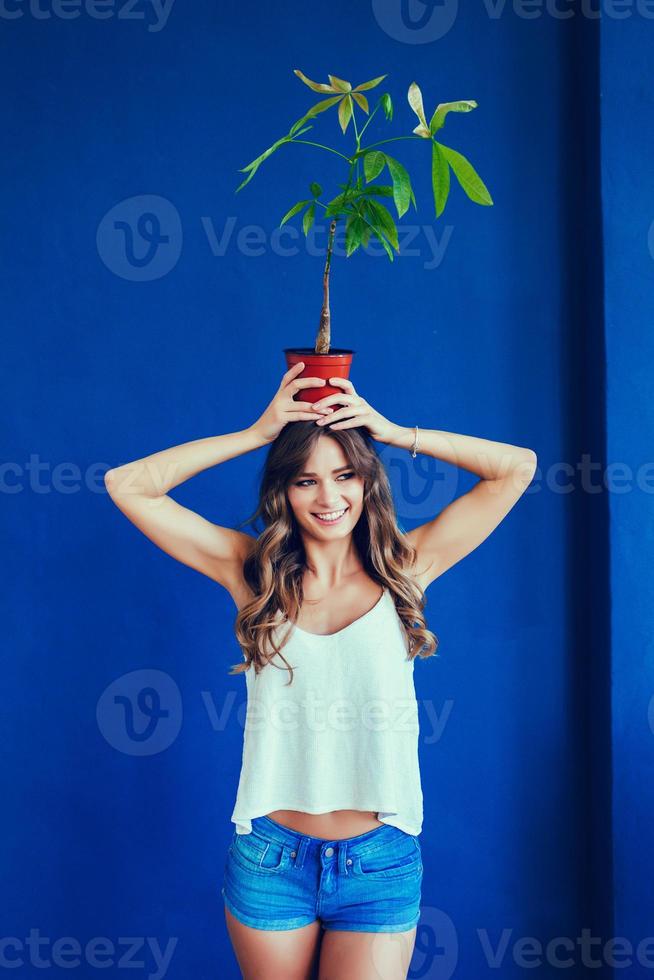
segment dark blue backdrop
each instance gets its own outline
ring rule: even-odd
[[[359,83],[384,72],[397,109],[392,133],[409,132],[417,122],[405,100],[410,81],[421,84],[428,117],[439,100],[477,98],[477,112],[449,118],[442,138],[470,157],[491,189],[496,207],[476,207],[455,184],[443,218],[433,220],[427,146],[406,142],[391,149],[413,173],[419,208],[402,218],[405,246],[392,265],[381,255],[336,256],[332,276],[333,344],[357,349],[352,377],[359,390],[393,421],[473,434],[535,448],[540,466],[529,492],[485,544],[428,589],[429,623],[440,639],[440,657],[416,664],[425,809],[423,914],[410,976],[472,978],[558,977],[568,956],[567,976],[649,976],[654,960],[652,936],[654,663],[651,575],[651,401],[654,193],[646,178],[652,160],[652,14],[645,3],[554,5],[371,0],[325,4],[147,3],[4,0],[0,13],[3,90],[2,257],[4,292],[2,502],[6,581],[3,591],[3,850],[0,967],[40,977],[39,962],[81,977],[118,976],[135,961],[138,977],[237,977],[219,892],[239,767],[245,707],[245,681],[226,673],[241,657],[232,632],[235,609],[227,593],[159,551],[133,528],[107,498],[101,475],[110,467],[177,443],[246,427],[268,403],[284,369],[282,347],[311,344],[318,320],[324,225],[308,244],[298,231],[276,239],[278,219],[313,180],[344,180],[337,162],[311,147],[281,148],[237,197],[238,169],[271,144],[313,101],[292,68],[324,81],[328,72]],[[474,482],[472,475],[380,447],[393,481],[400,521],[407,529],[427,519]],[[173,492],[176,498],[219,523],[235,525],[252,511],[263,454],[254,452],[203,474]],[[154,212],[169,240],[149,254],[139,217]],[[342,140],[332,112],[316,123],[315,138]],[[597,970],[582,949],[585,928],[602,940],[590,946]]]

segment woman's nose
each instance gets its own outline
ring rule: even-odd
[[[326,491],[320,496],[318,504],[326,511],[332,509],[337,509],[340,505],[340,495],[335,491],[332,492]]]

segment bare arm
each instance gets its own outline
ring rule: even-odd
[[[250,535],[215,524],[174,500],[167,492],[201,471],[264,445],[263,441],[254,429],[246,429],[238,432],[195,440],[151,455],[108,471],[105,476],[105,484],[110,497],[121,511],[137,528],[166,553],[214,580],[228,589],[235,598],[243,590],[242,573],[243,563],[254,541]]]
[[[423,590],[435,579],[481,544],[504,519],[532,481],[537,463],[536,454],[531,449],[475,437],[437,430],[419,429],[419,451],[466,469],[481,476],[478,483],[443,509],[434,519],[412,530],[406,535],[418,554],[418,578]],[[390,444],[411,449],[416,430],[394,425],[389,440]]]
[[[227,588],[239,606],[245,597],[246,587],[242,574],[243,562],[255,542],[250,535],[215,524],[169,497],[169,491],[203,470],[270,443],[288,422],[304,419],[316,420],[316,412],[293,400],[293,395],[302,388],[324,384],[323,380],[311,378],[295,379],[304,366],[300,364],[288,371],[268,408],[252,426],[236,432],[199,439],[176,446],[109,470],[105,475],[105,485],[112,500],[125,516],[163,551]]]

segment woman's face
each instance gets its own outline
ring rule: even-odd
[[[318,540],[327,541],[349,536],[358,521],[363,509],[364,479],[355,474],[348,462],[340,443],[325,434],[317,441],[300,474],[296,475],[287,489],[288,500],[298,523],[303,530]]]

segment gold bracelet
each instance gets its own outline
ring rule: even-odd
[[[411,452],[412,457],[414,458],[416,457],[418,441],[418,425],[414,426],[415,430],[415,437],[413,446]]]

